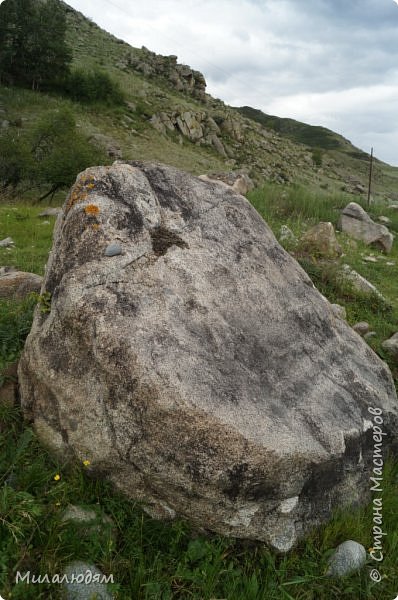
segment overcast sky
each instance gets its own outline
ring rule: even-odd
[[[234,106],[249,105],[274,115],[294,118],[307,123],[325,126],[343,135],[356,145],[368,152],[374,145],[376,157],[398,166],[398,0],[134,0],[67,0],[69,4],[94,20],[97,24],[136,47],[144,46],[158,53],[178,55],[179,61],[201,71],[205,76],[209,93]]]

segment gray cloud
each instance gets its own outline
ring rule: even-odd
[[[70,4],[119,37],[138,47],[144,45],[161,54],[177,54],[180,60],[202,71],[207,79],[209,93],[233,105],[252,105],[267,112],[329,127],[341,133],[366,150],[373,143],[379,158],[398,164],[398,142],[390,127],[394,123],[398,96],[398,46],[396,42],[398,26],[398,5],[392,0],[218,0],[187,0],[183,3],[177,0],[150,0],[132,4],[126,0],[70,0]]]

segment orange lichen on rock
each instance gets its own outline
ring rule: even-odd
[[[96,215],[98,214],[100,210],[99,207],[93,204],[90,204],[85,207],[84,208],[85,213],[88,215]]]
[[[65,211],[66,213],[76,204],[82,202],[87,199],[88,191],[91,191],[95,185],[93,176],[86,175],[81,177],[73,186],[70,192]],[[86,213],[89,214],[98,214],[96,213]],[[99,213],[98,207],[96,207],[98,210]]]

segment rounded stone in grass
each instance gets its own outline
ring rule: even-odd
[[[94,598],[97,600],[113,600],[114,596],[108,592],[106,584],[101,580],[105,580],[105,576],[95,565],[91,565],[80,561],[76,561],[66,566],[64,573],[67,577],[68,582],[65,584],[67,600],[90,600]]]
[[[343,577],[360,570],[366,564],[366,550],[362,545],[352,540],[348,540],[339,545],[329,560],[326,575],[332,577]]]
[[[110,257],[116,256],[122,254],[122,248],[119,244],[115,243],[110,243],[105,250],[105,256]]]

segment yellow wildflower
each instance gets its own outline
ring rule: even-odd
[[[83,461],[83,465],[86,467],[90,465],[90,463],[91,465],[90,460],[87,460],[87,459]]]
[[[56,481],[59,481],[61,478],[61,476],[57,473],[54,477],[55,482]]]

